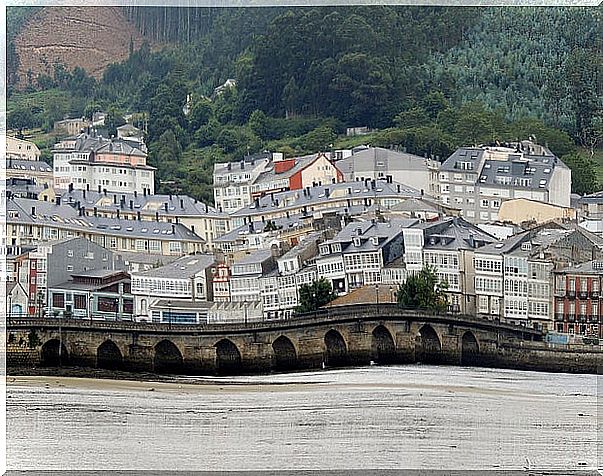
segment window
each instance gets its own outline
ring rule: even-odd
[[[74,308],[82,310],[82,309],[86,309],[86,295],[75,294],[74,297]]]
[[[53,293],[52,298],[53,307],[58,308],[64,308],[64,301],[65,301],[64,297],[64,293]]]
[[[73,271],[73,265],[67,265],[66,270],[69,271]]]

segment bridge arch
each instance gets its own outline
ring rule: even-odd
[[[371,355],[372,359],[381,364],[390,364],[395,362],[396,358],[396,349],[395,342],[389,330],[383,325],[378,325],[372,332],[372,336]]]
[[[61,365],[69,365],[69,354],[65,345],[57,339],[51,339],[44,343],[41,350],[41,365],[46,366],[53,367]]]
[[[272,346],[274,353],[274,368],[277,370],[290,370],[298,368],[298,359],[296,350],[294,345],[288,337],[282,335],[272,342]]]
[[[183,358],[181,353],[177,346],[170,340],[164,339],[156,344],[154,348],[154,353],[153,368],[155,373],[164,373],[168,374],[173,373],[183,373]]]
[[[231,374],[240,373],[242,368],[241,361],[241,355],[237,346],[229,339],[222,339],[215,344],[216,352],[216,371],[220,374]]]
[[[480,353],[478,341],[473,332],[467,331],[462,335],[461,346],[461,365],[471,366],[479,364],[479,353]]]
[[[325,335],[324,340],[326,352],[325,353],[325,365],[333,367],[339,367],[347,365],[349,362],[349,357],[347,344],[342,336],[338,331],[331,329]]]
[[[123,356],[119,348],[114,341],[107,339],[97,348],[97,368],[116,370],[123,368]]]
[[[441,362],[442,352],[442,345],[437,333],[430,325],[426,324],[421,327],[416,338],[415,345],[415,353],[416,361],[419,362],[429,364],[437,364]]]

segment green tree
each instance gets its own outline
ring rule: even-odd
[[[188,119],[189,125],[189,130],[193,132],[199,129],[203,126],[207,124],[211,116],[213,111],[211,102],[205,98],[202,98],[193,102]]]
[[[297,313],[313,312],[335,299],[336,295],[333,291],[332,287],[328,280],[323,277],[318,280],[313,281],[311,284],[304,284],[299,289],[299,297],[300,295],[299,305],[296,310]]]
[[[445,292],[447,288],[447,283],[440,282],[434,268],[427,266],[422,269],[419,273],[409,275],[404,283],[400,284],[397,294],[397,301],[399,306],[405,308],[429,310],[439,312],[446,310],[447,304],[447,300]]]
[[[562,156],[562,161],[569,167],[572,173],[572,192],[582,195],[592,193],[598,190],[598,186],[594,161],[587,157],[576,153]]]
[[[105,117],[104,124],[108,131],[109,136],[117,136],[117,128],[125,124],[126,122],[121,111],[118,110],[116,106],[111,106],[107,111]]]

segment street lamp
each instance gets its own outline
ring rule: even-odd
[[[38,318],[41,318],[42,316],[42,303],[43,295],[41,290],[37,292],[38,302]]]
[[[116,323],[118,321],[119,309],[119,298],[115,298],[115,319]]]
[[[171,309],[172,304],[171,300],[168,300],[167,304],[168,306],[168,328],[171,329],[172,320],[172,316]]]
[[[379,305],[379,285],[377,284],[375,284],[376,296],[376,304]]]
[[[94,297],[93,295],[90,295],[88,299],[89,299],[89,303],[88,308],[89,317],[90,325],[92,325],[93,304]]]
[[[391,302],[393,303],[395,302],[394,295],[393,286],[390,286],[389,290],[390,292]]]
[[[248,322],[248,304],[246,301],[243,303],[244,311],[244,322],[246,326]]]

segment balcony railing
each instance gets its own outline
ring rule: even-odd
[[[576,297],[576,293],[575,290],[568,290],[567,293],[567,297],[571,299],[574,299]]]
[[[585,323],[587,318],[588,317],[584,314],[580,314],[579,313],[577,322]]]
[[[575,314],[567,314],[567,321],[570,322],[575,322],[575,316],[576,318]]]
[[[599,316],[595,315],[589,315],[587,321],[592,324],[598,324],[599,322]]]
[[[588,292],[586,291],[578,291],[578,295],[579,299],[587,299],[588,297]]]
[[[555,316],[555,321],[557,321],[562,322],[564,319],[564,315],[561,313],[556,313]]]
[[[554,292],[554,296],[557,297],[564,297],[566,294],[566,289],[555,289]]]
[[[600,291],[596,290],[598,291],[590,291],[590,295],[591,299],[599,299],[600,297]]]

